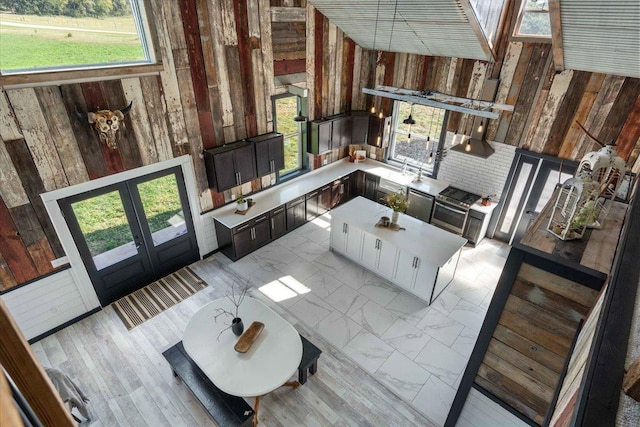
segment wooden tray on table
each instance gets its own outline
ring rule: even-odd
[[[245,353],[249,350],[260,334],[264,330],[264,325],[262,322],[254,321],[244,333],[240,337],[233,348],[240,353]]]

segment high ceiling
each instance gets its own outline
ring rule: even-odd
[[[445,0],[309,0],[317,9],[359,45],[364,48],[387,51],[413,53],[432,56],[443,56],[490,60],[491,54],[487,42],[473,13],[469,1]]]
[[[326,17],[363,48],[426,55],[492,60],[491,46],[503,6],[507,0],[308,0]],[[640,78],[640,0],[550,0],[552,21],[557,23],[554,33],[554,59],[558,68],[597,72]]]

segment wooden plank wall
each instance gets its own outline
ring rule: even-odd
[[[49,261],[64,254],[40,202],[40,193],[186,154],[192,154],[202,212],[226,203],[240,188],[219,194],[208,190],[201,150],[273,130],[271,96],[286,90],[274,85],[275,64],[288,56],[294,61],[284,72],[301,70],[303,57],[311,119],[346,111],[368,109],[373,105],[389,114],[392,102],[362,94],[362,88],[383,84],[415,89],[431,89],[463,96],[478,97],[487,78],[500,78],[497,100],[515,105],[515,110],[488,124],[489,139],[575,160],[594,147],[573,123],[577,118],[602,139],[617,139],[621,155],[640,173],[640,132],[640,80],[631,78],[570,71],[556,75],[552,68],[550,45],[502,41],[496,64],[459,58],[435,57],[362,49],[304,0],[181,0],[176,2],[150,1],[150,15],[157,32],[164,70],[159,75],[34,88],[0,90],[0,290],[37,278],[52,270]],[[73,114],[77,106],[80,111],[123,108],[130,100],[134,103],[116,152],[99,143],[95,132]],[[469,132],[472,120],[464,114],[451,114],[447,129]],[[242,190],[257,191],[264,187],[257,179]]]
[[[538,424],[542,424],[554,394],[580,320],[587,315],[598,297],[597,291],[523,262],[476,377],[475,382]]]

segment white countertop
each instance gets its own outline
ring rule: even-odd
[[[367,172],[434,196],[449,186],[449,183],[425,177],[419,182],[414,182],[415,175],[412,173],[402,174],[399,169],[382,162],[370,159],[357,163],[352,163],[347,158],[317,169],[292,180],[265,190],[250,196],[256,204],[251,209],[246,215],[235,214],[236,204],[231,203],[209,213],[214,218],[227,227],[232,228],[314,190],[358,170]],[[491,206],[485,207],[478,203],[470,208],[485,213],[490,213],[495,207],[497,203],[493,202]]]
[[[342,221],[352,225],[418,257],[423,260],[439,267],[444,265],[456,252],[466,244],[467,240],[459,236],[404,214],[400,213],[398,224],[406,230],[395,231],[385,228],[379,228],[374,226],[382,216],[391,217],[392,209],[362,197],[358,197],[330,211],[333,221]]]
[[[264,329],[246,353],[240,353],[234,350],[234,346],[238,339],[232,332],[230,328],[219,334],[231,321],[230,317],[223,315],[214,320],[218,308],[233,312],[234,308],[229,298],[224,297],[209,303],[196,312],[186,325],[183,340],[185,350],[198,366],[219,389],[234,396],[249,397],[261,396],[281,386],[296,372],[302,357],[302,343],[299,335],[293,326],[261,302],[251,297],[246,297],[239,308],[239,315],[242,319],[246,330],[254,320],[264,323]]]

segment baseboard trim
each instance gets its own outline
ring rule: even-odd
[[[28,341],[29,344],[32,344],[49,336],[87,317],[103,309],[101,307],[97,307],[87,312],[56,327],[52,329],[29,340]]]

